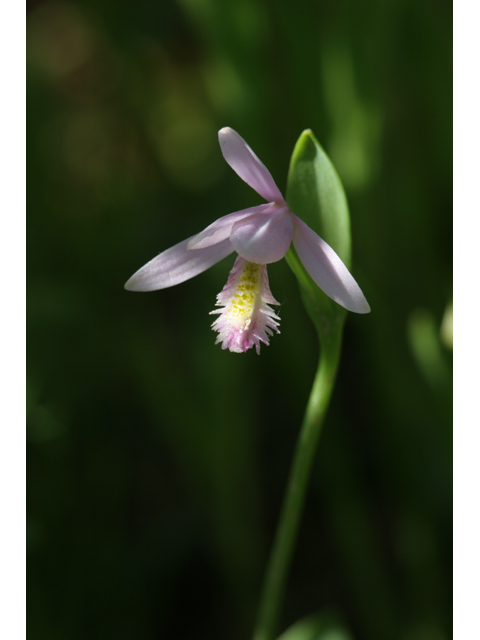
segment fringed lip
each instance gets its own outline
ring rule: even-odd
[[[217,297],[217,306],[223,307],[210,312],[219,316],[212,325],[212,329],[218,332],[216,344],[221,343],[221,347],[235,353],[243,353],[255,346],[258,355],[260,352],[260,343],[269,344],[269,336],[273,335],[273,331],[280,333],[278,328],[280,319],[269,305],[273,304],[278,305],[269,288],[267,269],[266,265],[255,264],[247,261],[239,256],[236,260],[225,286]]]

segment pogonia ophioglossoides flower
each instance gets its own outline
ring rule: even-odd
[[[260,353],[260,341],[269,345],[269,337],[275,329],[278,333],[279,319],[269,305],[279,305],[270,292],[266,265],[278,261],[284,257],[292,241],[306,270],[314,281],[329,297],[348,310],[357,313],[368,313],[370,308],[360,288],[342,261],[330,246],[291,211],[268,170],[239,134],[227,127],[219,130],[219,142],[225,160],[239,176],[266,200],[267,204],[249,208],[221,217],[198,234],[159,254],[139,270],[127,282],[124,288],[134,291],[152,291],[174,286],[201,273],[235,251],[238,256],[224,288],[217,298],[217,306],[222,308],[211,313],[220,314],[211,327],[219,333],[216,343],[222,342],[222,348],[235,352],[244,352],[254,346]]]

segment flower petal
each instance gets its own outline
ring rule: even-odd
[[[266,264],[278,261],[284,257],[290,245],[293,234],[293,222],[288,207],[280,207],[273,214],[263,213],[252,215],[234,224],[230,238],[233,246],[237,253],[247,261],[259,264]]]
[[[255,346],[258,355],[260,351],[260,342],[269,345],[269,337],[275,331],[280,333],[278,328],[280,319],[268,304],[279,304],[272,295],[269,287],[267,269],[266,265],[254,264],[248,262],[238,256],[230,273],[227,283],[217,298],[216,306],[223,307],[210,313],[219,315],[211,327],[219,333],[215,344],[222,343],[222,349],[228,349],[232,352],[239,353],[245,352]]]
[[[229,239],[225,240],[207,248],[189,251],[187,246],[191,238],[189,238],[161,253],[136,272],[125,284],[125,289],[144,292],[167,288],[185,281],[203,272],[234,251],[233,247]]]
[[[305,268],[317,285],[331,298],[349,311],[362,314],[370,312],[370,307],[363,293],[343,262],[331,247],[301,220],[296,215],[292,214],[294,222],[294,229],[293,242],[296,250]]]
[[[226,161],[239,176],[244,181],[269,202],[285,203],[284,199],[280,191],[274,181],[269,171],[241,136],[231,128],[225,127],[220,130],[218,135],[222,153]]]
[[[188,249],[199,249],[207,247],[217,243],[229,237],[234,223],[252,214],[263,212],[271,206],[270,204],[263,204],[258,206],[249,208],[229,214],[218,219],[207,227],[201,232],[192,238],[188,244]]]

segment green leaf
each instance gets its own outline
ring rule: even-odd
[[[283,633],[277,640],[353,640],[351,634],[337,621],[331,617],[324,614],[319,614],[307,617],[297,622]]]
[[[351,256],[351,242],[350,219],[346,196],[340,179],[332,163],[323,149],[316,139],[311,130],[305,130],[298,139],[291,158],[287,186],[287,201],[292,211],[323,238],[336,252],[348,268],[350,268]]]
[[[349,211],[346,196],[340,179],[333,165],[327,155],[310,130],[305,130],[298,139],[291,158],[287,186],[287,201],[291,210],[331,246],[349,269],[351,261],[351,239]],[[292,245],[286,257],[287,261],[299,281],[303,300],[308,312],[317,328],[321,338],[335,329],[341,328],[346,317],[346,311],[322,292],[307,274]]]

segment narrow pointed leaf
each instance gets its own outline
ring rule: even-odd
[[[350,268],[351,256],[351,240],[349,210],[344,190],[339,177],[327,155],[310,130],[306,130],[300,136],[293,152],[290,164],[287,187],[287,202],[292,212],[300,218],[328,244],[342,260],[346,267]],[[287,261],[297,277],[299,282],[303,301],[319,333],[324,335],[334,329],[340,329],[346,317],[345,310],[325,295],[313,281],[305,269],[293,245],[286,256]]]
[[[287,201],[291,210],[331,246],[349,269],[351,261],[351,236],[349,211],[346,196],[340,179],[333,165],[327,155],[310,130],[306,130],[301,135],[297,142],[292,155],[289,171],[287,189]]]

